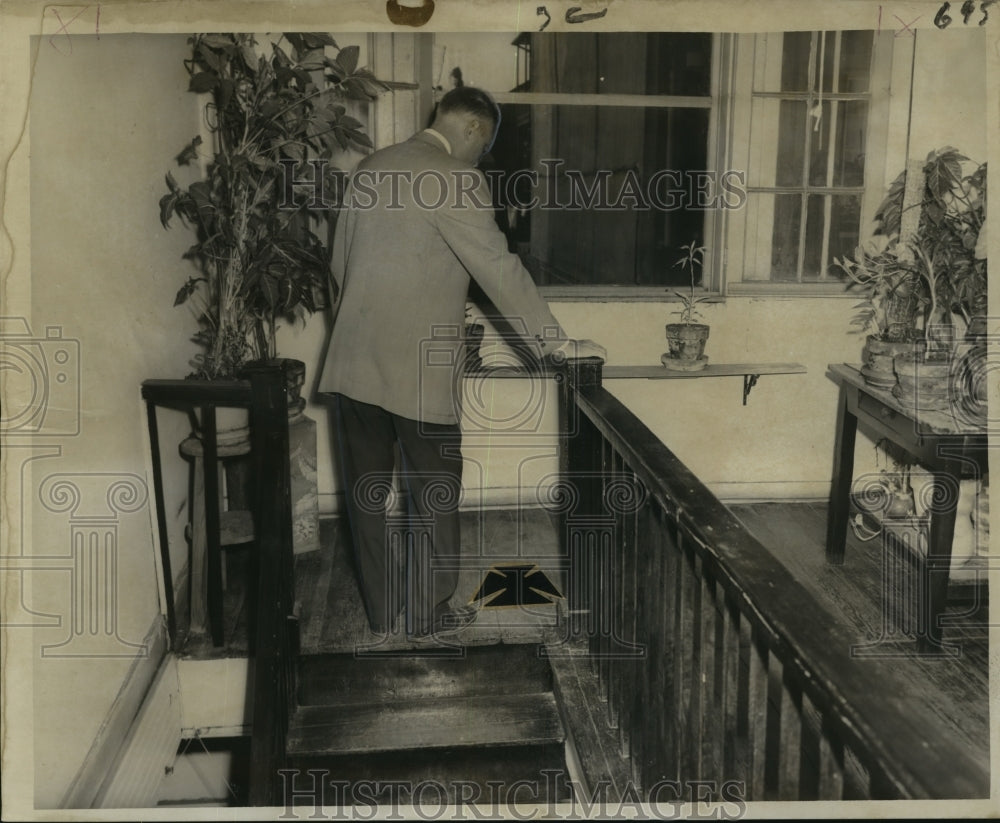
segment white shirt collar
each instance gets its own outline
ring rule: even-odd
[[[448,154],[452,155],[452,148],[449,140],[444,135],[433,129],[428,127],[424,131],[438,139],[442,144]]]

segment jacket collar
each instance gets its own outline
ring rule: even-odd
[[[450,155],[452,154],[452,148],[450,143],[444,135],[437,131],[431,128],[427,128],[415,135],[418,137],[429,136],[435,141]]]

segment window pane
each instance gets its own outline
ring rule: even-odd
[[[842,273],[833,263],[834,258],[852,255],[858,241],[858,227],[860,219],[860,195],[810,195],[808,199],[808,211],[806,227],[806,239],[803,274],[803,280],[812,281],[829,278],[841,279]],[[824,261],[823,256],[824,225],[829,221],[828,252]],[[828,207],[829,217],[825,214]]]
[[[869,105],[867,100],[858,101],[842,101],[838,103],[839,110],[833,185],[838,186],[864,186],[865,152]]]
[[[527,45],[530,50],[530,81],[518,87],[517,91],[572,93],[642,94],[705,96],[710,95],[710,77],[712,38],[708,33],[608,33],[571,32],[567,33],[532,33]]]
[[[802,196],[796,194],[779,194],[774,197],[774,223],[771,256],[772,279],[776,280],[793,281],[797,280],[797,269]]]
[[[873,44],[873,31],[844,31],[841,36],[841,54],[838,92],[868,92],[870,87],[870,68]]]
[[[660,33],[649,35],[649,53],[647,61],[648,66],[646,83],[647,93],[656,94],[694,96],[706,96],[710,94],[712,36],[708,33]],[[616,35],[603,35],[610,38]]]
[[[821,33],[803,32],[787,32],[783,35],[781,81],[780,91],[805,92],[812,90],[830,92],[860,93],[869,91],[869,77],[873,38],[872,31],[846,31],[840,33],[840,52],[839,67],[836,61],[836,44],[837,32],[830,31]],[[812,88],[809,83],[810,54],[815,42],[812,65],[814,74]],[[822,84],[818,75],[821,61],[823,66]]]
[[[780,186],[800,186],[803,182],[803,161],[805,150],[807,119],[807,107],[804,101],[784,101],[780,102],[776,176],[775,185]]]
[[[809,57],[814,37],[812,32],[785,32],[783,37],[782,56],[781,91],[805,92],[810,90],[809,81]]]
[[[861,216],[861,195],[833,195],[832,200],[829,254],[827,260],[827,277],[843,277],[843,272],[833,264],[833,259],[852,255],[859,241],[859,227]]]
[[[686,283],[687,274],[674,265],[684,244],[704,241],[704,208],[696,208],[699,186],[707,202],[719,192],[692,173],[706,169],[709,111],[701,109],[527,105],[504,104],[502,123],[490,157],[482,164],[494,187],[498,222],[507,235],[510,249],[518,252],[541,285],[578,284],[663,285]],[[521,168],[538,174],[534,184],[525,175],[513,176]],[[531,206],[532,195],[540,201]]]
[[[815,280],[820,279],[821,274],[823,243],[823,227],[825,220],[824,209],[827,196],[821,195],[809,195],[807,206],[806,233],[803,266],[803,280]]]

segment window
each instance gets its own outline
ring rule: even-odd
[[[747,168],[747,198],[745,210],[731,219],[728,279],[747,284],[841,284],[842,274],[834,259],[853,253],[881,192],[891,40],[870,31],[834,31],[830,32],[791,32],[742,37],[735,63],[733,162]]]
[[[456,67],[463,82],[488,89],[501,106],[502,122],[490,156],[481,166],[491,182],[498,207],[498,221],[540,287],[559,287],[559,295],[600,291],[601,296],[664,296],[664,286],[688,283],[685,271],[674,265],[687,242],[705,243],[714,226],[714,200],[720,193],[713,173],[716,68],[716,36],[705,33],[542,33],[512,35],[435,33],[435,84],[445,89],[456,82]]]

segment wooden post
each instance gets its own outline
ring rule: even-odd
[[[253,452],[256,464],[256,486],[258,506],[257,541],[258,572],[254,642],[253,724],[250,771],[250,805],[280,805],[281,798],[277,797],[278,771],[286,763],[285,744],[290,713],[294,707],[296,652],[294,610],[294,581],[286,390],[283,368],[275,365],[260,365],[246,371],[251,383]]]
[[[585,358],[567,361],[556,371],[555,378],[559,385],[560,476],[563,498],[559,510],[559,534],[561,554],[568,564],[567,606],[570,613],[568,623],[570,640],[577,638],[589,632],[588,612],[594,605],[589,595],[594,581],[588,579],[587,541],[574,540],[570,533],[572,518],[591,517],[599,514],[600,494],[601,438],[593,427],[580,412],[575,401],[576,393],[600,389],[603,361],[599,358]],[[600,568],[600,540],[597,534],[596,567]]]

